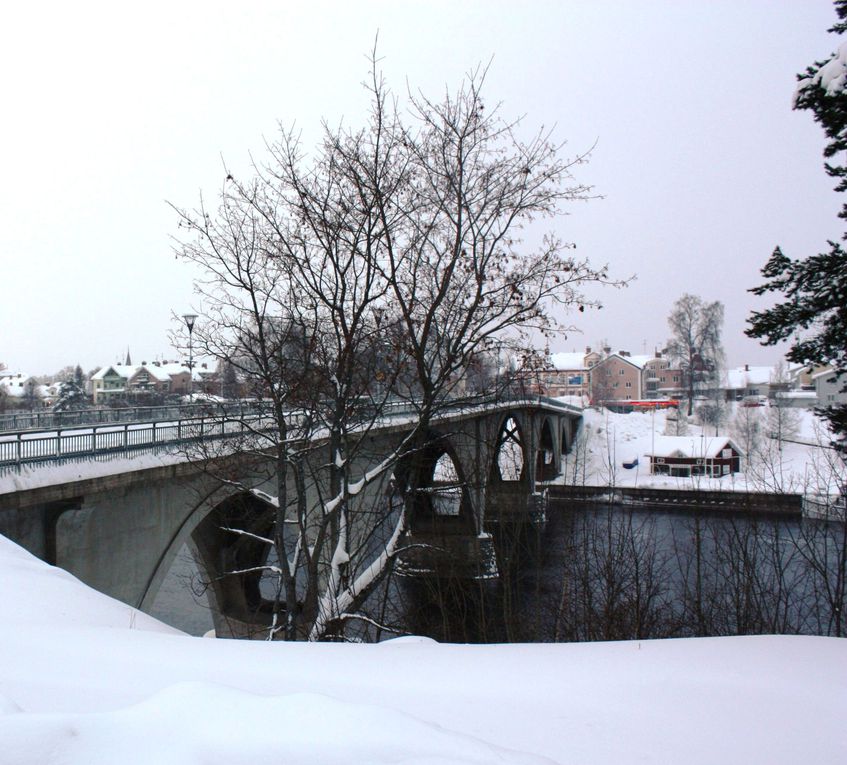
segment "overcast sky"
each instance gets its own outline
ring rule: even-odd
[[[749,309],[765,304],[745,291],[760,282],[759,270],[777,243],[792,257],[812,254],[840,235],[838,198],[822,168],[823,133],[808,113],[790,110],[796,73],[835,50],[836,38],[825,31],[836,19],[828,0],[693,0],[609,2],[260,2],[72,3],[16,3],[6,8],[0,33],[2,184],[0,188],[0,358],[11,370],[41,375],[78,362],[86,369],[115,362],[130,347],[135,362],[176,356],[167,339],[173,316],[193,308],[192,273],[171,251],[177,222],[166,201],[185,207],[215,195],[223,179],[222,159],[240,169],[282,125],[298,124],[309,143],[323,119],[359,124],[368,101],[361,84],[376,31],[387,81],[398,92],[409,84],[436,96],[478,63],[493,59],[487,83],[488,101],[502,101],[505,116],[526,115],[527,125],[553,125],[571,154],[597,146],[577,177],[604,198],[577,205],[554,227],[596,264],[608,263],[616,276],[638,275],[629,288],[602,295],[604,310],[572,317],[580,331],[551,344],[551,351],[570,351],[601,342],[639,353],[661,347],[668,337],[666,317],[674,300],[687,291],[726,303],[725,344],[730,365],[770,363],[780,355],[742,336]]]

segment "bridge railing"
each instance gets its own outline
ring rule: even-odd
[[[123,451],[155,448],[199,440],[230,437],[249,429],[264,431],[275,430],[275,424],[261,403],[250,402],[252,412],[241,402],[228,410],[215,408],[208,416],[180,417],[149,422],[132,422],[97,424],[86,423],[75,427],[58,427],[52,431],[35,431],[27,429],[0,432],[0,469],[18,466]],[[533,395],[527,396],[456,401],[455,409],[449,404],[438,413],[444,417],[463,410],[485,409],[490,406],[533,405],[564,412],[573,410],[571,406],[555,400]],[[414,415],[416,408],[413,401],[389,401],[379,412],[388,425],[393,417]],[[309,432],[313,437],[320,436],[322,429],[311,425],[310,419],[301,412],[293,411],[287,413],[292,425],[302,434]],[[174,408],[160,407],[155,409],[157,414],[172,414]],[[177,406],[178,413],[186,410]],[[138,408],[139,414],[146,408]]]
[[[91,427],[64,430],[59,429],[51,433],[20,431],[0,435],[0,468],[109,453],[154,447],[172,446],[200,440],[230,437],[244,432],[248,426],[258,430],[265,430],[264,418],[260,415],[233,418],[221,417],[206,417],[179,419],[175,421],[114,425],[96,425]]]
[[[178,404],[161,406],[84,409],[84,410],[58,412],[48,411],[33,411],[8,413],[0,415],[0,433],[35,430],[62,429],[81,426],[131,423],[132,422],[160,422],[206,416],[247,416],[266,412],[267,405],[261,401],[238,400],[202,403]]]

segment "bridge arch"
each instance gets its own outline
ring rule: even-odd
[[[452,441],[445,434],[433,434],[424,447],[414,451],[399,463],[395,472],[399,486],[405,497],[408,525],[413,532],[437,530],[444,527],[474,533],[478,531],[468,475]]]
[[[186,545],[194,558],[207,589],[215,627],[219,634],[231,634],[234,621],[252,625],[261,622],[260,613],[268,608],[260,593],[262,570],[240,575],[232,575],[234,571],[259,568],[267,562],[271,547],[258,537],[271,538],[275,509],[254,492],[238,491],[222,497],[217,492],[197,504],[173,532],[150,576],[138,607],[146,612],[151,609],[161,586],[181,549]]]
[[[508,413],[502,419],[498,429],[493,451],[490,472],[489,483],[495,483],[504,482],[509,483],[518,482],[527,483],[530,479],[528,452],[529,448],[526,435],[526,427],[522,422],[522,418],[516,413]]]
[[[538,445],[536,452],[536,480],[545,481],[553,480],[559,473],[561,454],[561,443],[553,435],[558,429],[553,418],[545,415],[540,422]]]

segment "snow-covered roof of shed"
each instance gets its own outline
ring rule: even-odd
[[[677,436],[656,436],[652,450],[648,452],[648,456],[661,457],[712,458],[718,457],[723,449],[729,445],[737,452],[743,456],[743,450],[730,438],[725,436],[711,437]]]
[[[550,363],[557,371],[583,370],[586,368],[585,361],[585,353],[579,352],[563,352],[550,354]]]

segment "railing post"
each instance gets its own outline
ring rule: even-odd
[[[123,448],[125,452],[128,447],[128,423],[125,423],[123,433]]]
[[[93,425],[92,429],[91,440],[91,454],[96,456],[96,443],[97,427]]]
[[[57,429],[56,448],[56,455],[57,457],[61,456],[61,428]]]
[[[16,454],[17,458],[16,461],[19,466],[21,464],[22,448],[22,435],[20,432],[17,434],[16,447]]]

